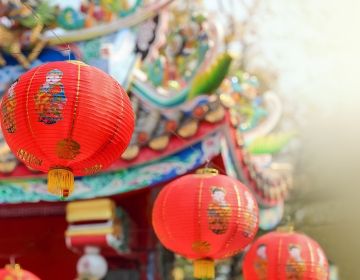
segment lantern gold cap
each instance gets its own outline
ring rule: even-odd
[[[293,233],[294,231],[294,226],[292,225],[282,225],[284,226],[279,226],[276,231],[278,232],[285,233]]]
[[[15,263],[13,264],[8,264],[4,267],[7,269],[10,269],[21,270],[21,268],[20,264]]]
[[[201,168],[196,170],[196,174],[201,174],[214,175],[218,175],[219,173],[220,172],[216,169],[212,168]]]

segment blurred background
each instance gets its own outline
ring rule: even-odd
[[[360,210],[358,201],[359,195],[358,181],[359,151],[359,130],[358,121],[360,116],[358,108],[359,100],[359,81],[356,70],[359,64],[359,36],[354,30],[360,5],[355,1],[345,1],[341,3],[337,1],[267,1],[260,5],[259,18],[255,21],[258,37],[253,55],[254,67],[261,66],[268,69],[273,69],[277,77],[276,87],[288,105],[289,115],[296,125],[301,139],[298,152],[298,160],[295,167],[294,190],[287,203],[289,212],[298,228],[312,236],[324,246],[330,260],[339,265],[341,279],[355,279],[360,272],[357,262],[359,249],[357,239],[359,231],[359,220],[356,215]],[[261,49],[257,54],[257,47]]]
[[[296,136],[275,157],[278,163],[291,165],[293,185],[286,198],[282,220],[293,223],[297,231],[303,232],[319,242],[331,263],[339,269],[339,279],[356,280],[360,274],[359,259],[360,243],[358,239],[360,232],[359,176],[360,158],[360,112],[360,80],[358,76],[360,61],[360,35],[356,30],[359,25],[360,2],[353,0],[294,0],[290,1],[276,0],[221,0],[183,1],[175,0],[165,8],[176,16],[164,16],[170,21],[185,14],[197,15],[204,14],[207,21],[216,23],[223,43],[216,47],[218,53],[226,51],[234,57],[230,72],[239,76],[238,69],[256,76],[259,82],[259,92],[271,91],[278,95],[282,103],[282,117],[273,130],[295,132]],[[127,28],[120,36],[100,41],[94,40],[92,45],[83,43],[71,47],[71,56],[77,58],[78,53],[84,53],[81,57],[89,63],[101,67],[126,85],[133,96],[143,95],[130,87],[130,73],[139,63],[141,71],[147,74],[145,59],[138,61],[136,55],[131,55],[139,32],[138,24]],[[84,180],[79,183],[80,191],[74,195],[80,199],[114,195],[117,203],[127,210],[131,208],[126,196],[110,189],[100,192],[95,185],[120,182],[102,177],[93,183]],[[1,176],[3,190],[2,209],[7,209],[9,203],[27,203],[40,200],[55,201],[54,197],[49,197],[26,183],[21,188],[27,190],[17,196],[19,201],[8,201],[6,194],[12,186],[4,181],[14,174],[12,169],[10,175]],[[146,195],[134,198],[137,204],[145,207],[134,216],[146,216],[146,221],[136,230],[145,232],[152,244],[158,246],[149,225],[148,217],[151,204],[143,201],[152,200],[157,191],[148,193],[145,189],[128,187],[124,192],[143,191]],[[49,0],[51,5],[80,11],[81,0]],[[64,26],[58,26],[53,32],[45,31],[50,41],[69,34]],[[164,270],[174,262],[174,256],[168,252],[162,252]],[[13,227],[6,210],[2,210],[1,228]],[[136,270],[131,263],[132,257],[124,256],[130,276]],[[60,234],[52,238],[57,242],[62,242],[65,223],[61,220]],[[167,273],[176,279],[185,279],[183,271]],[[67,58],[66,50],[69,45],[58,42],[62,49],[57,53]],[[13,254],[7,249],[5,253],[0,246],[0,256],[7,260]],[[175,257],[177,266],[183,268],[188,264],[185,260]],[[118,52],[110,60],[106,52],[117,48]],[[179,170],[185,168],[184,173],[189,172],[198,166],[175,167]],[[143,1],[146,8],[156,6],[156,1]],[[91,54],[97,47],[100,51],[102,59]],[[160,174],[167,178],[155,185],[161,185],[170,179],[169,175]],[[242,262],[237,259],[227,266],[235,266]],[[116,66],[116,62],[127,66],[119,70]],[[235,277],[225,276],[217,279],[241,279]],[[162,104],[156,104],[156,108],[166,111]],[[172,52],[158,47],[159,53]],[[116,263],[115,258],[109,261],[111,268]],[[180,92],[184,84],[173,87]],[[14,61],[7,58],[9,65],[17,65]],[[1,5],[7,5],[11,2],[2,0]],[[122,163],[116,167],[120,169],[127,165]],[[129,1],[135,8],[137,1]],[[139,183],[132,177],[132,185]],[[0,68],[0,72],[5,75],[5,68]],[[159,8],[150,11],[156,15]],[[9,167],[10,158],[4,160]],[[59,213],[64,216],[64,206]],[[3,18],[2,25],[9,24]],[[6,88],[3,82],[1,92]],[[176,27],[172,22],[170,29]],[[157,98],[162,95],[153,94]]]

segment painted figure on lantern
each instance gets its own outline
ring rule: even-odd
[[[231,209],[228,203],[225,198],[226,194],[225,190],[220,187],[213,187],[211,191],[212,198],[212,202],[209,204],[208,209],[209,228],[213,233],[218,234],[223,234],[227,231],[230,218],[231,218]]]
[[[289,245],[289,259],[286,266],[286,279],[291,280],[302,280],[304,275],[305,269],[305,265],[304,260],[301,255],[301,247],[297,245]]]
[[[265,244],[260,244],[257,249],[256,254],[257,254],[256,259],[254,263],[255,269],[256,275],[257,273],[258,280],[265,280],[267,279],[268,265],[267,253],[267,249]]]
[[[16,129],[15,116],[16,98],[16,94],[14,89],[17,83],[18,82],[14,82],[10,87],[7,92],[4,96],[1,108],[4,118],[4,129],[5,129],[10,133],[15,133]]]
[[[247,227],[245,229],[243,233],[245,237],[249,237],[254,231],[257,225],[257,219],[253,217],[254,216],[250,213],[254,213],[255,205],[255,204],[254,200],[252,196],[249,192],[245,192],[244,194],[245,196],[247,212],[244,213],[244,218],[246,222]]]
[[[67,99],[65,95],[64,87],[61,81],[63,75],[62,71],[57,69],[53,69],[47,73],[45,82],[40,88],[38,92],[35,96],[35,109],[39,117],[39,122],[43,122],[45,124],[54,124],[63,119],[62,112],[66,103]]]
[[[319,265],[318,265],[317,269],[318,279],[326,279],[327,275],[326,259],[323,252],[322,252],[320,248],[317,248],[317,252]]]

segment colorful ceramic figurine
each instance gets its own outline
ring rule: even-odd
[[[84,27],[93,27],[97,23],[103,22],[107,23],[117,19],[123,17],[133,14],[142,3],[142,0],[136,0],[134,4],[130,4],[128,0],[83,0],[81,4],[81,16],[74,10],[72,10],[72,15],[71,15],[74,19],[85,18]],[[64,18],[65,22],[67,20]]]
[[[47,42],[41,39],[40,36],[44,28],[52,25],[55,21],[55,7],[50,6],[47,2],[38,0],[34,1],[21,1],[9,0],[9,3],[5,4],[0,4],[1,15],[8,18],[10,25],[6,26],[4,24],[0,24],[0,49],[14,57],[24,68],[29,68],[32,61],[37,58]],[[22,51],[24,47],[31,50],[28,56],[25,56]],[[6,63],[5,59],[0,54],[0,65],[5,65]]]
[[[179,27],[179,23],[176,17],[170,22],[170,28],[171,32],[167,35],[167,42],[160,50],[161,56],[148,63],[156,65],[150,65],[146,64],[145,66],[148,71],[161,70],[156,73],[159,76],[157,78],[151,77],[151,81],[154,81],[154,85],[163,87],[171,90],[176,91],[183,87],[194,75],[203,60],[208,47],[208,40],[207,36],[204,36],[205,33],[202,26],[202,22],[198,22],[195,17],[190,16],[187,22]],[[161,63],[161,68],[159,64],[159,58]],[[153,76],[155,73],[150,72]],[[162,84],[158,84],[160,80]]]

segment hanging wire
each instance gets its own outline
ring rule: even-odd
[[[23,2],[21,2],[22,5],[31,11],[32,15],[37,19],[38,23],[38,24],[42,24],[41,21],[41,19],[35,9],[28,4]],[[50,32],[53,33],[54,36],[60,41],[64,44],[66,44],[66,42],[65,42],[60,38],[62,37],[59,37],[53,29],[50,29]]]
[[[11,255],[9,259],[10,263],[11,266],[14,267],[16,263],[16,256],[15,255]]]
[[[69,44],[67,45],[68,55],[68,59],[70,62],[71,58],[71,50]]]

